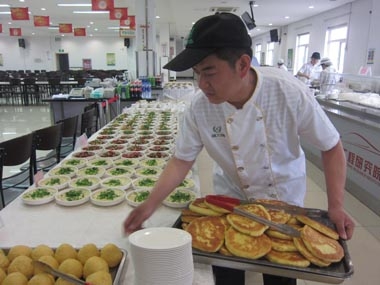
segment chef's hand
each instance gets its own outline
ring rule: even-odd
[[[336,226],[337,231],[339,235],[342,239],[347,240],[351,239],[353,234],[355,225],[353,221],[344,210],[338,209],[329,209],[328,214],[330,219]]]
[[[142,229],[142,225],[144,221],[150,217],[152,215],[156,208],[152,205],[149,204],[147,200],[132,211],[129,215],[125,220],[123,225],[125,234],[129,234],[137,230],[138,230]]]

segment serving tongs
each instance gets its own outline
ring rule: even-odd
[[[50,274],[61,278],[74,284],[83,285],[91,285],[91,283],[83,281],[60,271],[53,268],[49,265],[45,263],[40,261],[34,260],[33,263],[34,266],[43,271]]]
[[[260,223],[268,226],[280,232],[293,237],[300,237],[300,232],[288,225],[284,224],[279,224],[254,214],[246,211],[237,207],[237,206],[242,204],[240,200],[233,198],[224,196],[216,195],[206,195],[205,200],[206,202],[216,206],[220,207],[229,211],[236,214],[246,217]]]
[[[258,200],[254,199],[246,200],[242,200],[235,198],[227,196],[221,195],[206,195],[209,196],[214,196],[228,203],[236,205],[253,204],[258,204],[263,206],[267,209],[272,210],[283,211],[290,214],[295,215],[305,215],[311,217],[321,217],[327,215],[326,211],[320,209],[314,208],[306,208],[294,205],[292,205],[282,201],[276,201],[277,203],[266,202],[265,200]]]

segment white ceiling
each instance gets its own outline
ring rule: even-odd
[[[28,7],[30,12],[30,21],[12,21],[10,15],[0,14],[0,22],[3,27],[3,32],[0,37],[9,36],[9,27],[18,27],[22,28],[23,36],[32,36],[32,32],[37,36],[51,35],[56,36],[60,35],[57,29],[49,29],[46,27],[34,27],[33,22],[33,15],[48,15],[53,26],[57,26],[60,23],[72,23],[74,27],[86,27],[87,35],[100,36],[118,36],[118,31],[109,29],[109,27],[118,27],[118,21],[108,20],[108,14],[95,15],[87,14],[73,14],[73,10],[91,10],[91,7],[58,7],[57,3],[85,3],[90,4],[92,0],[24,0],[24,3],[19,0],[1,0],[0,4],[8,4],[12,7]],[[156,15],[161,17],[155,21],[158,23],[170,23],[170,36],[173,38],[186,38],[193,22],[202,17],[214,13],[213,8],[232,8],[235,14],[240,15],[246,11],[251,13],[250,8],[249,1],[244,0],[156,0]],[[355,0],[257,0],[253,2],[259,7],[253,7],[253,12],[257,27],[250,32],[252,36],[265,32],[271,29],[304,19],[345,4]],[[135,14],[135,1],[146,1],[144,0],[114,0],[115,7],[128,7],[130,16]],[[9,11],[9,7],[0,7],[0,12]],[[41,8],[46,8],[46,11],[41,11]],[[65,36],[74,36],[71,34],[65,34]],[[315,6],[312,9],[308,6]],[[94,30],[96,27],[98,31]]]

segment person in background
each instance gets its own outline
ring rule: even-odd
[[[309,85],[313,82],[311,81],[318,79],[321,68],[318,63],[321,57],[320,58],[320,53],[316,52],[313,52],[310,62],[304,64],[297,73],[296,75],[298,79],[299,79],[306,84]]]
[[[310,94],[310,89],[289,73],[275,68],[251,67],[252,51],[252,42],[244,24],[239,16],[228,13],[220,13],[202,18],[194,24],[188,38],[186,48],[163,67],[175,71],[182,71],[192,68],[196,74],[199,89],[184,113],[176,140],[175,151],[152,190],[147,200],[131,212],[123,223],[125,234],[141,229],[144,221],[151,216],[165,198],[183,181],[204,147],[218,166],[214,175],[214,193],[247,200],[251,198],[275,199],[302,206],[306,191],[306,159],[300,144],[301,138],[321,151],[327,189],[328,213],[342,239],[350,239],[353,233],[354,223],[344,210],[343,203],[346,169],[346,162],[339,134],[318,103]],[[245,285],[245,271],[213,266],[216,285],[232,284]],[[264,285],[296,285],[296,279],[267,274],[263,274]]]
[[[282,69],[286,71],[288,71],[288,69],[284,63],[284,60],[280,58],[281,59],[278,59],[277,63],[277,67],[280,69]]]
[[[251,65],[254,66],[260,66],[260,65],[257,58],[254,56],[252,56]]]
[[[336,74],[336,70],[333,66],[332,61],[328,58],[326,57],[321,59],[320,64],[322,68],[322,70],[320,74],[320,80],[319,78],[320,84],[320,93],[326,95],[331,95],[334,88],[337,80],[336,79],[337,75]]]

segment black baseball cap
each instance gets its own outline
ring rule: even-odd
[[[190,68],[196,65],[202,60],[220,48],[251,48],[252,42],[251,38],[244,23],[239,16],[229,13],[220,13],[208,16],[207,16],[197,21],[193,26],[189,34],[185,49],[163,67],[163,68],[175,71],[182,71]]]

